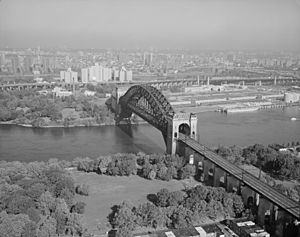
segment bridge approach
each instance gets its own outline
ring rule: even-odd
[[[284,195],[273,188],[266,183],[257,178],[251,174],[245,171],[239,167],[231,163],[225,159],[221,157],[207,147],[201,144],[187,136],[183,134],[179,134],[178,141],[189,147],[219,167],[224,170],[229,174],[233,176],[238,180],[248,186],[256,192],[263,196],[272,202],[276,205],[280,207],[295,218],[300,220],[300,204]]]

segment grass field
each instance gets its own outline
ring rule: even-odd
[[[156,193],[163,188],[167,188],[171,191],[174,191],[184,189],[186,186],[193,185],[194,181],[185,180],[185,181],[172,180],[168,182],[157,180],[148,180],[138,176],[122,177],[115,177],[103,175],[99,175],[94,173],[85,173],[76,171],[72,174],[76,183],[89,185],[89,196],[86,197],[82,196],[77,196],[77,200],[85,201],[86,205],[85,212],[83,216],[83,221],[92,233],[97,234],[103,233],[105,228],[103,228],[108,222],[107,217],[111,212],[111,207],[125,200],[129,201],[135,205],[147,201],[147,195]],[[96,226],[102,226],[103,230],[100,232]]]

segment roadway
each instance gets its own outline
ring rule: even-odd
[[[228,173],[244,183],[246,185],[281,208],[290,214],[296,219],[300,220],[300,204],[293,200],[289,198],[285,195],[279,192],[264,182],[260,180],[256,177],[233,164],[221,157],[211,150],[205,146],[190,138],[182,134],[179,134],[178,140],[182,142],[195,151],[200,154],[204,156],[212,162],[224,170]]]

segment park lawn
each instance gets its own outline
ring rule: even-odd
[[[111,212],[111,207],[121,203],[125,200],[131,202],[134,206],[147,201],[147,195],[157,193],[160,189],[165,188],[171,191],[175,191],[184,189],[189,186],[195,185],[195,181],[189,180],[177,181],[179,180],[172,180],[168,182],[159,180],[148,180],[135,175],[127,177],[100,175],[93,173],[87,173],[75,171],[72,174],[76,184],[85,184],[89,185],[89,196],[76,196],[77,201],[82,201],[86,203],[85,212],[83,215],[83,222],[90,231],[95,234],[105,233],[105,226],[108,222],[107,217]],[[99,231],[97,226],[101,226],[102,231]],[[110,227],[106,229],[109,230]]]

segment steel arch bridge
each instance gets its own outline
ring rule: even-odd
[[[134,113],[161,131],[164,138],[166,142],[166,139],[168,126],[168,122],[167,118],[170,117],[172,118],[174,114],[174,110],[168,101],[162,93],[157,89],[149,85],[137,85],[130,87],[126,93],[118,99],[116,99],[117,106],[112,106],[112,100],[106,102],[107,106],[115,113],[116,122],[119,123],[123,119],[131,117],[132,113]]]

